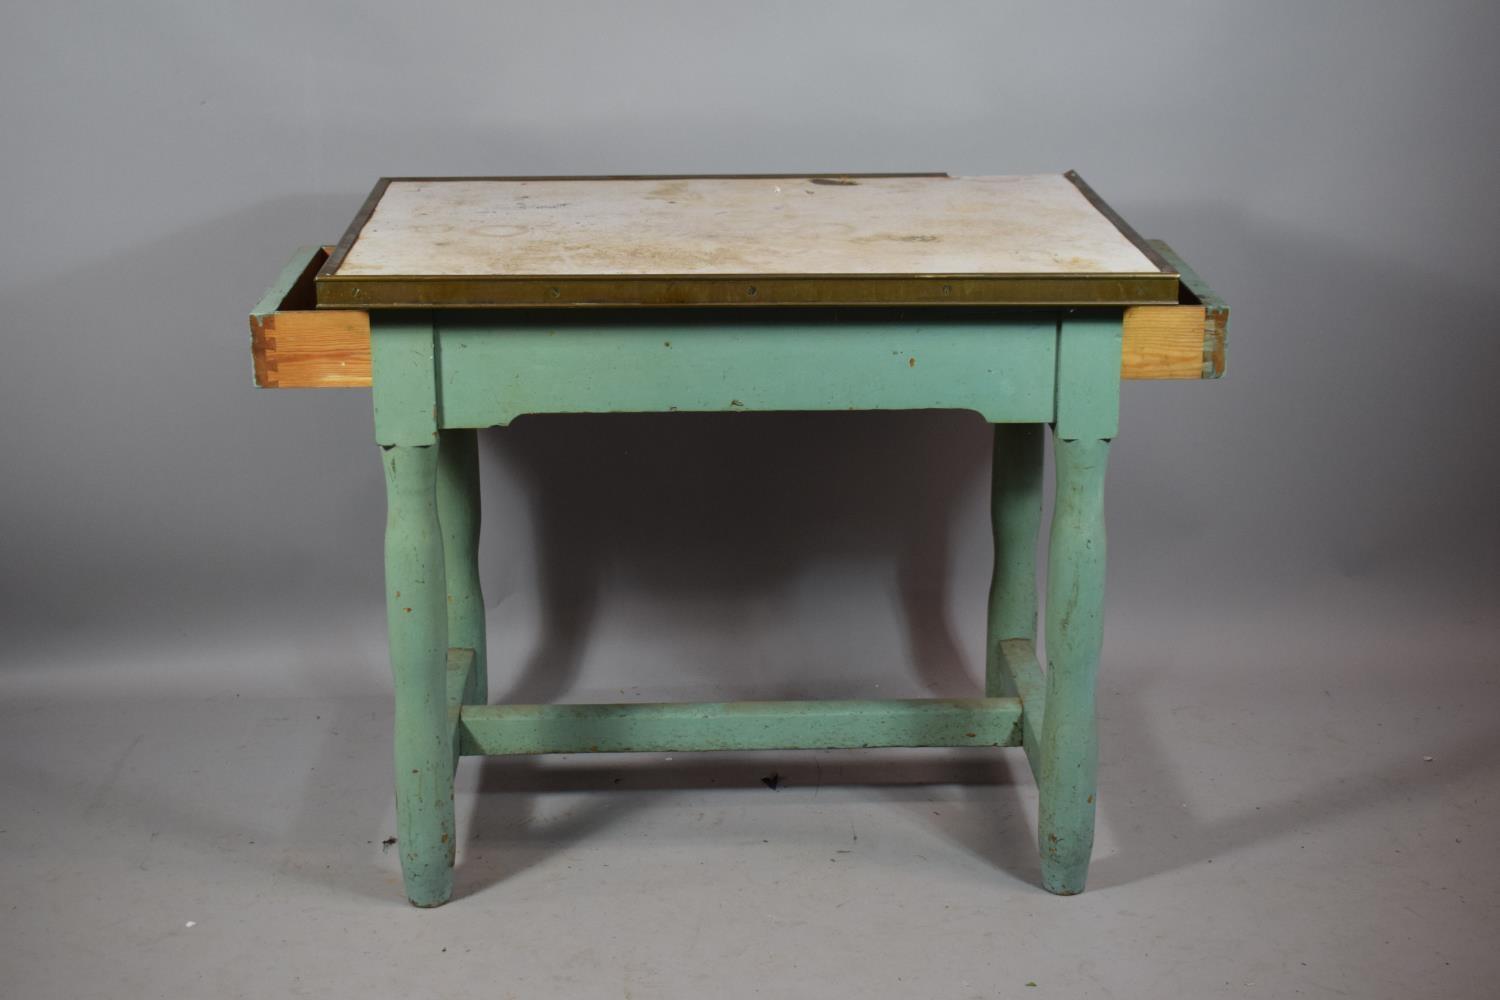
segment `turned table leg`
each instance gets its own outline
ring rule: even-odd
[[[383,447],[388,503],[385,555],[388,632],[395,693],[395,756],[398,842],[407,896],[415,906],[437,906],[451,896],[455,840],[453,790],[453,758],[447,700],[447,607],[442,534],[438,518],[436,481],[439,458],[437,445]]]
[[[991,506],[994,547],[994,566],[989,596],[985,694],[989,697],[1013,696],[1018,693],[1013,667],[1008,661],[1002,644],[1018,640],[1036,643],[1038,602],[1036,572],[1036,562],[1042,503],[1042,451],[1045,426],[1040,424],[998,424],[994,426]]]
[[[1055,493],[1049,540],[1044,644],[1047,664],[1041,710],[1041,729],[1032,761],[1039,788],[1038,836],[1044,888],[1064,896],[1084,890],[1094,838],[1098,740],[1095,709],[1096,685],[1102,643],[1105,584],[1104,483],[1111,441],[1118,433],[1122,330],[1120,313],[1082,312],[1064,314],[1059,325],[1055,423],[1053,428]]]
[[[415,906],[442,905],[451,895],[456,832],[453,796],[454,752],[448,689],[449,628],[452,621],[460,641],[474,646],[477,663],[483,654],[483,609],[478,590],[475,547],[478,527],[476,460],[473,432],[440,431],[435,329],[428,313],[397,311],[371,316],[372,381],[376,440],[382,447],[388,504],[385,550],[387,619],[395,698],[394,756],[399,850],[407,896]],[[445,548],[454,554],[454,568],[446,568]]]
[[[477,431],[470,429],[442,430],[438,459],[436,493],[437,511],[441,528],[447,595],[447,640],[450,647],[473,649],[475,677],[472,700],[480,704],[487,703],[486,640],[485,610],[478,569],[478,544],[481,520],[477,441]]]
[[[1055,437],[1056,496],[1049,541],[1045,639],[1047,662],[1045,705],[1039,766],[1039,838],[1044,886],[1051,892],[1068,895],[1083,891],[1093,845],[1098,747],[1095,714],[1095,691],[1102,637],[1105,568],[1104,483],[1109,447],[1108,440],[1071,440]]]

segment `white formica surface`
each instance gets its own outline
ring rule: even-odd
[[[559,180],[392,180],[336,273],[340,276],[454,276],[477,275],[582,276],[613,275],[907,275],[940,274],[1104,275],[1156,273],[1159,269],[1062,174],[1015,176],[922,176],[835,178],[719,178]]]

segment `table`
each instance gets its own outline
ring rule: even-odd
[[[1097,756],[1095,688],[1102,637],[1105,557],[1104,483],[1122,379],[1216,379],[1223,371],[1228,309],[1164,243],[1144,240],[1073,172],[1058,175],[953,177],[943,174],[576,178],[383,178],[336,246],[304,249],[287,266],[250,317],[256,385],[276,388],[370,386],[387,490],[385,588],[395,699],[394,747],[399,848],[408,900],[425,908],[450,899],[455,849],[453,775],[460,755],[888,747],[1023,747],[1039,788],[1038,836],[1044,888],[1065,896],[1083,890],[1093,844]],[[591,705],[488,705],[484,608],[477,559],[480,507],[476,433],[526,414],[970,408],[994,425],[992,512],[995,545],[983,698]],[[1047,553],[1047,593],[1039,663],[1036,547],[1041,526],[1043,441],[1051,436],[1056,482]]]

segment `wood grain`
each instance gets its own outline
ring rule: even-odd
[[[1133,380],[1198,379],[1204,378],[1205,309],[1202,305],[1185,304],[1174,306],[1136,306],[1125,310],[1123,337],[1122,378]]]
[[[366,312],[348,310],[329,311],[293,311],[272,315],[258,324],[252,319],[253,350],[257,386],[265,388],[352,388],[369,387],[371,383],[370,322]]]
[[[368,388],[372,382],[369,314],[361,310],[315,310],[314,277],[332,249],[325,247],[301,253],[284,271],[250,317],[255,386],[266,388]]]

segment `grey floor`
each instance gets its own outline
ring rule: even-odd
[[[1197,620],[1119,599],[1112,608],[1101,693],[1103,755],[1098,846],[1089,892],[1057,899],[1036,888],[1034,787],[1020,751],[814,752],[467,761],[460,767],[462,832],[455,902],[434,912],[407,907],[400,892],[388,765],[390,706],[377,681],[384,667],[379,618],[356,615],[319,641],[183,634],[173,655],[67,642],[30,651],[35,669],[10,671],[0,711],[1,993],[6,997],[740,997],[1494,997],[1500,872],[1492,857],[1500,821],[1500,700],[1493,625],[1484,607],[1413,608],[1403,595],[1342,582],[1230,622]],[[743,637],[749,657],[785,663],[737,683],[669,661],[664,638],[604,614],[566,693],[523,677],[537,610],[518,597],[493,609],[497,691],[580,699],[964,691],[971,679],[915,677],[895,667],[842,673],[774,659],[810,636]],[[248,668],[330,670],[332,660],[371,679],[368,693],[283,696]],[[243,692],[200,679],[209,656],[239,661]],[[895,623],[861,630],[871,659],[900,632]],[[731,645],[703,635],[701,654]]]

